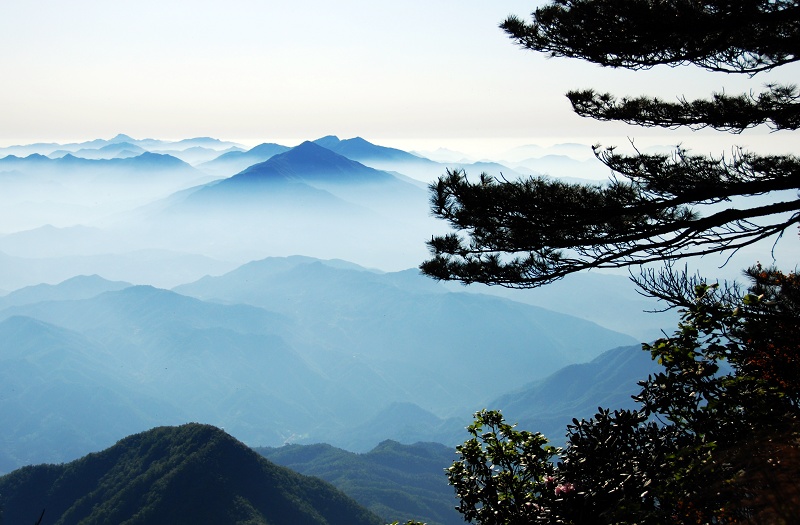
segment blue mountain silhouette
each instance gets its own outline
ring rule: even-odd
[[[285,152],[292,148],[282,145],[271,143],[264,143],[245,151],[231,151],[224,153],[213,159],[203,163],[197,167],[212,174],[226,177],[240,172],[250,166],[263,162],[276,155]]]
[[[125,158],[99,159],[87,159],[69,153],[59,158],[52,158],[39,154],[32,154],[22,158],[12,155],[0,159],[0,171],[7,169],[24,169],[47,168],[70,169],[97,169],[120,168],[129,170],[136,169],[176,169],[195,170],[190,165],[171,155],[145,152],[136,156]]]
[[[252,166],[230,179],[230,183],[237,183],[241,181],[264,180],[283,180],[298,181],[310,183],[319,182],[343,184],[344,183],[368,183],[394,180],[393,176],[387,173],[366,166],[334,152],[313,142],[307,141],[286,152],[272,157],[266,161]]]
[[[235,199],[239,208],[250,205],[277,204],[294,204],[309,208],[354,212],[359,206],[348,200],[345,195],[350,189],[371,188],[377,185],[390,185],[409,186],[390,174],[365,166],[311,142],[305,142],[288,151],[274,156],[264,162],[256,164],[229,178],[213,182],[202,187],[187,196],[180,206],[199,207],[230,205],[230,199]]]
[[[331,135],[313,141],[316,144],[355,161],[384,161],[424,163],[435,164],[434,162],[399,149],[375,145],[360,137],[355,137],[350,139],[342,140],[335,136]]]

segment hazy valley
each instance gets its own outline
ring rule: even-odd
[[[436,443],[449,448],[462,441],[473,411],[498,407],[523,426],[543,431],[557,443],[571,417],[589,417],[598,406],[623,406],[653,365],[638,344],[674,326],[674,314],[645,314],[654,305],[636,294],[626,276],[591,272],[540,290],[519,291],[438,283],[420,275],[416,267],[427,255],[425,240],[447,228],[429,215],[427,184],[450,167],[511,177],[558,172],[577,178],[601,178],[603,167],[585,155],[588,148],[570,144],[553,150],[519,149],[503,161],[440,161],[356,139],[325,137],[290,147],[268,143],[251,148],[207,138],[170,142],[122,136],[79,144],[38,144],[0,149],[0,341],[0,474],[30,464],[67,462],[110,447],[125,437],[158,427],[196,422],[217,427],[265,455],[305,473],[321,475],[344,490],[360,484],[289,454],[303,445],[326,443],[355,462],[368,458],[380,444]],[[359,500],[384,519],[413,518],[410,506],[390,506],[372,494]],[[453,517],[441,496],[408,496],[409,504],[431,497],[429,523],[444,523]]]

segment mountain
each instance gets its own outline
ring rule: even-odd
[[[228,141],[224,141],[211,137],[196,137],[172,142],[164,143],[164,146],[172,149],[181,150],[185,150],[192,147],[201,147],[216,150],[228,150],[231,148],[236,148],[240,146],[239,144]]]
[[[219,429],[208,425],[188,424],[177,427],[161,427],[127,437],[110,448],[64,465],[45,465],[26,467],[0,478],[0,503],[5,523],[23,523],[35,520],[43,508],[47,524],[98,524],[121,523],[191,525],[202,523],[293,525],[378,525],[381,520],[324,481],[304,476],[275,465]]]
[[[269,256],[304,254],[320,258],[354,260],[363,265],[395,270],[415,266],[427,256],[425,240],[448,229],[446,223],[431,217],[427,185],[404,174],[403,165],[406,161],[428,168],[434,176],[444,172],[445,166],[399,150],[374,145],[359,137],[341,141],[335,137],[318,139],[326,148],[310,141],[246,167],[225,180],[163,153],[171,143],[122,137],[82,144],[81,149],[136,146],[148,151],[135,157],[89,160],[70,154],[56,160],[39,155],[0,158],[0,233],[17,236],[0,241],[0,250],[10,256],[41,259],[35,266],[45,265],[44,258],[118,254],[146,250],[163,250],[202,255],[239,264]],[[391,165],[391,172],[366,165],[327,148],[333,148],[358,158],[378,159]],[[217,142],[180,143],[185,152],[194,147],[220,146]],[[43,280],[51,283],[71,276],[56,271]],[[97,273],[112,278],[105,270],[81,268],[80,273]],[[145,282],[144,277],[124,275],[124,281]],[[265,148],[256,147],[251,152],[266,156]]]
[[[165,154],[149,152],[145,152],[137,156],[121,159],[110,159],[109,163],[115,163],[122,167],[148,170],[183,169],[187,171],[193,171],[187,163],[173,156]]]
[[[342,140],[335,136],[326,136],[314,141],[314,143],[339,154],[373,168],[394,173],[400,173],[419,181],[427,182],[444,173],[445,169],[443,165],[426,158],[393,148],[389,148],[373,144],[360,137]]]
[[[167,196],[177,191],[207,182],[210,176],[169,155],[146,152],[134,157],[105,159],[84,159],[70,154],[54,159],[35,154],[22,158],[10,155],[0,159],[0,181],[3,190],[0,194],[0,219],[5,233],[27,230],[46,225],[58,226],[96,226],[100,221]]]
[[[432,163],[429,160],[398,149],[375,145],[360,137],[343,140],[331,135],[312,141],[316,144],[350,159],[369,165],[372,162],[409,162]]]
[[[233,176],[175,194],[152,208],[140,225],[144,230],[137,235],[146,243],[156,239],[174,249],[193,252],[203,250],[217,258],[234,258],[242,262],[270,255],[288,256],[300,253],[322,258],[352,259],[358,252],[362,257],[357,261],[363,265],[407,267],[420,261],[426,252],[424,239],[445,227],[430,216],[427,191],[418,184],[386,172],[370,168],[308,141],[252,166]]]
[[[314,141],[314,143],[348,158],[359,162],[376,169],[400,173],[425,182],[431,181],[444,174],[447,169],[463,169],[469,174],[478,175],[484,171],[498,177],[502,175],[508,178],[517,178],[526,175],[517,170],[494,162],[437,162],[402,150],[375,145],[360,137],[345,140],[341,140],[334,136],[326,136]]]
[[[455,509],[457,502],[453,489],[447,482],[445,471],[456,458],[454,448],[435,443],[418,443],[405,445],[393,440],[385,440],[368,452],[357,454],[325,444],[303,445],[287,445],[276,448],[256,448],[255,450],[271,461],[303,474],[319,477],[331,483],[365,507],[386,520],[404,523],[408,520],[422,521],[430,525],[463,525],[463,518]]]
[[[196,174],[195,170],[181,160],[169,155],[145,151],[133,157],[121,158],[98,158],[94,159],[84,158],[70,153],[58,158],[52,158],[37,154],[32,154],[23,158],[9,155],[0,159],[0,169],[47,169],[51,172],[61,173],[90,171],[93,176],[100,176],[109,172],[143,170],[149,175],[149,170],[181,170],[189,174]]]
[[[3,423],[3,431],[0,435],[0,472],[7,472],[22,465],[38,462],[62,462],[112,444],[122,436],[159,424],[186,422],[186,415],[168,401],[143,391],[125,377],[129,372],[108,348],[83,334],[28,317],[13,316],[0,321],[0,400],[0,419]]]
[[[124,143],[125,144],[133,144],[138,145],[141,141],[135,139],[125,134],[120,133],[108,140],[101,139],[97,139],[86,142],[70,145],[73,149],[76,147],[81,147],[84,149],[97,149],[111,145]]]
[[[390,174],[371,168],[312,142],[307,141],[281,154],[275,155],[263,163],[252,166],[230,179],[249,182],[258,181],[264,182],[279,180],[289,180],[310,183],[335,184],[359,184],[381,182],[396,180]]]
[[[203,301],[147,285],[137,285],[83,299],[59,300],[52,298],[38,303],[16,306],[11,309],[12,315],[35,315],[38,319],[81,332],[99,332],[105,327],[122,332],[137,332],[149,326],[149,333],[142,333],[139,337],[148,338],[163,325],[170,325],[176,329],[185,323],[193,328],[210,328],[215,327],[250,332],[269,333],[287,321],[280,315],[247,305],[225,305]],[[6,318],[9,314],[9,309],[0,314]]]
[[[454,510],[454,495],[443,472],[456,457],[454,448],[432,443],[405,445],[388,439],[366,453],[356,454],[324,444],[306,445],[287,445],[276,448],[256,448],[258,452],[273,461],[304,474],[318,476],[332,483],[377,514],[386,515],[381,509],[390,508],[402,519],[420,519],[428,523],[455,524],[463,523],[461,516]],[[492,401],[486,407],[501,409],[510,423],[519,423],[518,428],[542,432],[557,445],[563,444],[566,427],[574,418],[588,418],[594,415],[598,405],[613,408],[634,408],[630,396],[638,391],[636,383],[660,368],[638,347],[624,347],[605,352],[591,362],[568,366],[542,380]],[[398,407],[397,411],[406,411],[418,425],[435,425],[443,423],[437,418],[422,414],[410,407]],[[459,432],[454,443],[462,442],[469,437],[463,425],[451,429]],[[391,425],[392,420],[374,421],[378,424]]]
[[[0,170],[6,171],[15,170],[23,170],[30,167],[54,166],[62,160],[60,159],[53,159],[38,153],[33,153],[24,157],[20,157],[12,154],[0,158]]]
[[[86,453],[95,436],[111,439],[127,421],[158,424],[199,421],[223,427],[253,446],[325,441],[354,450],[368,450],[387,437],[406,442],[440,440],[452,443],[472,413],[488,401],[571,363],[584,362],[608,348],[633,343],[633,339],[578,319],[496,297],[450,292],[414,271],[382,273],[341,261],[322,261],[309,258],[273,258],[242,266],[239,270],[175,288],[179,293],[143,285],[95,293],[110,283],[87,277],[55,286],[37,287],[11,294],[0,313],[0,322],[6,323],[0,353],[8,385],[26,384],[2,398],[9,414],[26,414],[25,427],[5,426],[5,438],[28,449],[21,457],[65,461],[77,456],[52,458],[61,451]],[[64,425],[65,404],[80,412],[80,426]],[[74,437],[63,436],[50,427],[51,422],[70,429]],[[52,434],[64,437],[64,447],[49,449]],[[57,366],[55,356],[69,360],[69,366]]]
[[[327,191],[330,187],[385,182],[395,179],[390,174],[369,168],[309,142],[306,142],[283,153],[275,155],[264,162],[256,164],[229,178],[213,182],[188,195],[182,204],[206,208],[215,205],[226,205],[235,198],[238,206],[252,206],[275,205],[280,201],[293,200],[293,206],[317,207],[336,206],[343,210],[348,207],[342,200]]]
[[[176,152],[186,152],[193,148],[209,152],[210,157],[203,160],[218,156],[220,152],[238,150],[242,149],[239,144],[208,137],[201,137],[176,141],[171,141],[147,138],[143,139],[136,139],[124,134],[119,134],[110,139],[98,139],[77,143],[40,143],[0,148],[0,154],[26,156],[34,153],[49,156],[61,157],[68,153],[74,153],[78,156],[90,156],[97,155],[97,151],[107,148],[109,152],[124,146],[122,150],[138,151],[143,150],[157,152],[171,151]]]
[[[51,158],[59,158],[69,154],[82,158],[89,159],[105,159],[134,157],[146,152],[146,150],[137,145],[127,142],[115,142],[99,148],[83,148],[73,152],[66,150],[58,150],[47,155]]]
[[[631,409],[637,407],[631,397],[639,392],[638,382],[661,370],[660,366],[652,360],[649,352],[644,352],[639,344],[608,350],[589,362],[566,366],[549,376],[499,397],[486,406],[501,409],[509,422],[518,423],[520,428],[541,432],[558,445],[563,443],[567,423],[573,418],[591,418],[599,407],[614,409]]]
[[[255,305],[294,318],[304,330],[292,334],[293,340],[304,343],[322,360],[341,355],[356,357],[383,371],[393,391],[404,396],[393,400],[413,402],[428,410],[444,413],[457,406],[474,406],[508,390],[508,385],[526,383],[535,375],[542,377],[568,363],[588,360],[606,349],[636,341],[574,317],[560,315],[543,309],[484,295],[452,293],[414,271],[383,273],[333,267],[322,261],[267,259],[250,263],[219,277],[206,277],[194,283],[176,287],[175,291],[203,299]],[[340,367],[335,361],[327,361],[333,371]],[[345,376],[348,380],[360,383],[360,378]]]
[[[570,364],[543,378],[507,392],[476,407],[501,410],[509,423],[518,424],[519,428],[542,433],[554,444],[560,446],[564,443],[567,425],[571,423],[573,418],[584,419],[592,418],[598,407],[614,409],[632,409],[637,407],[631,397],[639,392],[638,382],[662,369],[638,345],[616,348],[604,352],[589,362]],[[349,450],[368,450],[362,437],[370,435],[370,428],[381,428],[400,442],[410,443],[417,439],[456,445],[469,438],[464,429],[471,421],[470,414],[464,413],[463,417],[441,418],[412,404],[397,403],[355,429],[347,436],[335,436],[336,441]]]
[[[143,139],[136,139],[124,134],[120,134],[108,140],[99,139],[74,145],[70,145],[69,149],[74,150],[76,146],[84,148],[99,148],[114,144],[125,143],[129,143],[149,151],[160,152],[169,150],[174,151],[186,151],[193,148],[200,148],[217,152],[229,150],[233,148],[240,148],[239,144],[210,137],[200,137],[178,140],[179,141],[162,140],[149,138]]]
[[[59,300],[86,299],[104,292],[121,290],[132,285],[122,281],[109,281],[97,275],[87,276],[83,275],[70,278],[56,285],[40,284],[23,288],[12,292],[0,298],[0,310],[8,307],[35,303],[48,300]]]
[[[249,188],[256,184],[283,184],[290,183],[305,184],[330,193],[339,198],[376,211],[386,211],[386,206],[392,206],[392,213],[403,209],[406,214],[413,213],[420,203],[424,203],[427,209],[427,192],[420,184],[403,177],[370,167],[312,142],[305,142],[287,151],[274,156],[262,163],[251,166],[233,177],[219,183],[220,186],[239,184],[247,184]]]
[[[216,158],[222,154],[233,152],[239,152],[244,151],[241,147],[235,146],[222,150],[201,146],[194,146],[183,149],[172,149],[169,147],[162,149],[156,149],[157,153],[166,154],[178,158],[194,166],[207,162]]]
[[[264,143],[245,151],[231,151],[223,154],[211,160],[202,163],[197,166],[199,169],[220,178],[225,178],[238,173],[253,165],[263,162],[276,155],[288,151],[289,147],[271,143]]]
[[[49,377],[48,388],[27,400],[14,396],[5,408],[47,414],[73,390],[103,384],[120,391],[136,391],[174,409],[166,411],[142,403],[142,409],[150,418],[168,417],[167,424],[175,423],[170,414],[180,413],[188,420],[209,422],[235,431],[237,435],[254,444],[278,444],[312,434],[320,436],[353,423],[375,401],[361,398],[356,385],[338,384],[329,371],[300,354],[305,348],[287,342],[292,333],[302,330],[293,319],[250,306],[213,304],[146,286],[134,286],[115,292],[107,292],[86,300],[48,301],[8,308],[0,313],[1,319],[34,318],[42,325],[37,331],[35,323],[28,331],[9,331],[0,350],[0,359],[37,339],[39,350],[22,361],[9,358],[3,372],[17,377],[32,375],[28,382],[34,384],[34,378]],[[88,440],[102,428],[110,428],[114,406],[107,403],[115,397],[98,397],[75,406],[86,414],[79,431]],[[64,338],[70,341],[78,337],[92,352],[74,353],[75,365],[53,376],[50,355],[63,353]],[[379,390],[384,385],[371,369],[360,370],[361,381]],[[59,416],[58,412],[40,419],[41,433],[46,432],[47,421]],[[41,440],[27,438],[28,449],[39,449]],[[84,379],[76,385],[69,371],[78,371]],[[50,390],[60,391],[60,400],[48,400]],[[8,427],[6,437],[25,442]],[[58,327],[60,334],[44,327]]]
[[[111,139],[96,139],[89,141],[78,143],[69,143],[65,144],[57,143],[37,143],[25,145],[17,145],[8,147],[0,148],[0,152],[10,155],[19,155],[26,156],[32,154],[51,155],[57,151],[74,152],[83,149],[97,149],[119,143],[135,143],[138,145],[151,140],[142,141],[138,141],[127,135],[119,134]],[[57,156],[64,156],[61,153]]]

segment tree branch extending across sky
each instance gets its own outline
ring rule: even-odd
[[[786,229],[800,222],[800,159],[794,156],[764,156],[738,149],[726,157],[695,156],[680,148],[670,155],[620,154],[613,148],[597,148],[595,154],[614,174],[608,184],[576,184],[543,177],[501,181],[483,174],[473,183],[463,171],[449,171],[431,186],[433,214],[449,222],[455,232],[434,238],[428,243],[433,257],[420,266],[432,278],[532,288],[589,268],[615,268],[739,249],[767,238],[779,238]],[[500,26],[523,47],[561,57],[576,57],[610,67],[645,69],[661,64],[673,66],[691,64],[715,71],[753,75],[796,61],[800,42],[800,7],[797,2],[763,0],[698,2],[686,0],[558,0],[534,12],[531,24],[511,16]],[[764,93],[732,96],[717,92],[710,100],[668,102],[648,96],[619,99],[592,89],[567,93],[577,114],[599,120],[621,121],[642,126],[708,128],[735,133],[764,124],[775,130],[796,130],[800,124],[797,88],[770,84]]]

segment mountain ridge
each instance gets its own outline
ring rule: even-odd
[[[393,180],[392,176],[384,172],[370,168],[356,161],[310,141],[306,141],[283,153],[278,154],[263,162],[250,167],[226,180],[248,180],[268,178],[272,177],[309,183],[318,182],[335,184],[350,183],[369,183]]]
[[[109,395],[86,402],[90,392],[80,385],[100,385],[125,393],[136,391],[152,399],[142,403],[142,415],[172,423],[178,415],[224,427],[248,443],[258,445],[327,440],[335,445],[367,450],[383,439],[395,437],[416,441],[424,437],[451,440],[458,432],[449,432],[451,418],[464,419],[493,398],[570,363],[585,361],[608,348],[631,342],[631,338],[570,317],[500,298],[448,291],[414,272],[381,273],[341,261],[322,261],[304,257],[285,259],[273,258],[218,277],[207,277],[190,286],[176,287],[173,291],[138,285],[74,300],[59,287],[39,289],[38,302],[0,309],[0,319],[24,315],[77,335],[107,363],[101,368],[80,353],[71,354],[88,362],[82,367],[79,360],[53,377],[49,366],[62,341],[57,332],[38,343],[47,355],[32,354],[27,362],[6,362],[5,372],[15,377],[52,377],[46,388],[26,402],[17,396],[5,408],[42,415],[29,421],[42,437],[55,433],[44,416],[71,398],[91,407],[77,433],[88,444],[107,422],[92,413],[112,414],[119,398]],[[7,332],[5,348],[24,347],[34,334]],[[33,432],[10,429],[6,432],[34,451],[43,441],[20,438]],[[399,422],[388,435],[370,424],[394,414]],[[415,425],[416,420],[432,421],[434,414],[447,424]],[[126,402],[120,404],[129,414],[134,408]],[[455,428],[465,425],[452,419]]]
[[[363,505],[377,514],[403,523],[407,520],[423,521],[430,525],[463,525],[463,518],[455,509],[457,502],[452,487],[448,485],[445,470],[457,458],[454,448],[437,443],[423,442],[402,444],[394,440],[384,440],[367,452],[358,454],[325,444],[301,445],[287,445],[275,448],[255,448],[257,452],[274,462],[306,475],[317,476],[331,483]]]
[[[89,298],[107,291],[114,291],[129,287],[131,283],[120,281],[109,281],[96,274],[88,276],[81,275],[70,278],[56,285],[46,284],[44,283],[15,290],[0,298],[0,310],[12,306],[18,306],[38,302],[42,300],[67,299],[82,299]]]
[[[0,478],[0,497],[5,519],[12,523],[28,521],[30,514],[46,508],[48,523],[59,525],[78,522],[88,525],[113,523],[172,524],[220,523],[262,525],[285,523],[304,525],[379,525],[380,519],[324,481],[304,476],[275,465],[219,429],[208,425],[186,424],[176,427],[160,427],[124,438],[112,447],[64,465],[46,465],[23,468]]]

